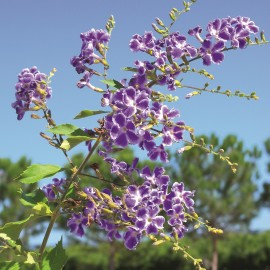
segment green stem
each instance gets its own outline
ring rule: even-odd
[[[111,185],[123,187],[127,185],[116,184],[118,183],[113,183],[112,181],[102,178],[88,174],[82,173],[78,174],[81,176],[89,177],[90,178],[97,179],[104,182],[110,183]]]
[[[65,156],[69,163],[72,167],[75,167],[74,163],[72,161],[69,157],[65,149],[60,148],[61,143],[60,140],[63,140],[61,135],[59,135],[60,141],[54,133],[53,137],[56,141],[59,147]],[[54,121],[51,122],[49,118],[47,113],[48,109],[47,107],[44,109],[43,110],[44,116],[50,128],[51,127],[55,127],[56,125]]]
[[[51,232],[55,222],[59,215],[60,207],[61,209],[61,204],[64,200],[68,192],[71,185],[74,181],[76,178],[81,172],[92,155],[98,146],[102,139],[102,138],[101,134],[97,139],[94,145],[91,149],[86,157],[80,166],[74,173],[71,178],[67,187],[61,198],[59,203],[53,212],[51,218],[50,222],[48,226],[44,237],[39,251],[39,263],[41,267],[42,262],[42,258]]]

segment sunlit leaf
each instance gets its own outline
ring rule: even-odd
[[[41,189],[38,189],[34,191],[34,192],[26,194],[22,193],[20,200],[20,201],[24,206],[28,206],[32,207],[36,205],[39,202],[47,202],[47,198],[44,193]]]
[[[50,177],[63,170],[61,167],[55,165],[45,164],[34,164],[30,166],[19,176],[14,180],[19,180],[20,182],[29,184],[37,182],[42,179],[45,178]]]
[[[28,222],[30,222],[38,217],[33,214],[32,213],[29,217],[21,221],[19,221],[7,223],[2,227],[0,227],[0,232],[1,234],[5,234],[11,238],[11,239],[16,240],[18,239],[21,232],[24,228]]]
[[[73,148],[79,144],[83,142],[88,141],[92,139],[96,139],[94,137],[86,136],[71,136],[69,137],[63,141],[60,147],[61,147],[62,149],[69,150]]]
[[[62,237],[61,239],[53,249],[52,249],[47,253],[45,255],[43,259],[42,265],[42,269],[48,269],[59,270],[63,269],[64,266],[68,258],[67,257],[65,250],[63,249],[62,242]]]
[[[69,136],[87,136],[87,133],[83,131],[83,130],[78,127],[71,124],[61,124],[63,125],[59,125],[48,130],[48,131],[53,133],[56,134],[64,135]]]
[[[106,113],[109,113],[109,111],[95,110],[82,110],[81,112],[74,117],[74,119],[79,119],[92,116],[94,115]]]
[[[52,213],[49,207],[46,203],[40,202],[38,203],[32,208],[34,212],[36,215],[45,216],[51,216]]]
[[[122,68],[122,70],[127,71],[137,72],[138,69],[137,68],[129,67],[126,67]]]
[[[101,80],[101,82],[102,82],[117,89],[123,88],[124,87],[121,83],[117,81],[112,79],[107,79],[109,80]]]

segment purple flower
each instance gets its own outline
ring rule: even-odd
[[[108,239],[111,241],[113,241],[113,239],[120,239],[122,238],[120,233],[119,232],[119,226],[105,219],[101,219],[99,224],[101,228],[108,232],[107,235]]]
[[[152,184],[150,185],[159,186],[165,185],[166,187],[169,183],[170,179],[168,175],[164,175],[165,169],[162,167],[155,167],[152,174],[150,168],[147,166],[141,170],[140,176],[146,181],[148,181]]]
[[[69,227],[70,231],[76,235],[81,237],[85,234],[84,229],[84,228],[82,227],[87,226],[88,222],[88,218],[83,215],[81,214],[83,213],[73,213],[71,217],[67,222],[67,226]]]
[[[129,45],[131,50],[136,52],[137,51],[145,51],[154,49],[156,40],[152,32],[144,32],[146,33],[142,36],[138,35],[139,34],[134,35],[130,41]]]
[[[124,148],[128,146],[128,144],[137,144],[139,141],[139,137],[136,133],[136,129],[134,124],[131,120],[127,119],[125,115],[122,113],[118,113],[113,115],[111,119],[107,117],[105,120],[107,123],[106,127],[107,126],[111,126],[110,130],[110,134],[111,138],[115,143],[117,145]]]
[[[124,239],[124,243],[126,248],[130,250],[135,250],[138,244],[140,243],[142,234],[139,231],[139,230],[133,227],[129,227],[127,231],[125,232],[123,237]]]
[[[139,209],[136,214],[136,220],[135,225],[141,232],[145,231],[147,235],[148,234],[158,234],[159,230],[163,229],[163,225],[166,219],[162,216],[157,216],[160,211],[159,207],[155,206],[154,207],[150,207],[144,208]]]
[[[167,196],[165,201],[164,202],[164,209],[167,211],[173,208],[171,207],[176,204],[181,204],[185,205],[187,209],[193,212],[194,210],[193,205],[194,207],[194,202],[192,198],[190,198],[194,196],[194,191],[185,191],[184,188],[184,184],[183,182],[179,183],[175,182],[172,186],[171,191]]]
[[[230,38],[230,32],[232,28],[231,26],[228,18],[226,18],[220,19],[218,18],[213,21],[208,23],[207,28],[208,33],[206,36],[206,38],[210,39],[212,37],[216,38],[218,40],[228,41]]]
[[[12,106],[16,111],[18,120],[22,119],[26,111],[37,110],[41,109],[49,98],[50,98],[52,93],[52,89],[47,85],[47,75],[38,71],[37,67],[33,66],[35,67],[23,69],[18,76],[18,81],[16,85],[15,84],[16,92],[15,94],[16,100],[13,104],[12,102]],[[30,106],[35,105],[32,107]]]
[[[152,105],[151,111],[154,117],[161,123],[165,123],[168,121],[170,121],[176,117],[178,117],[180,114],[178,110],[174,109],[170,109],[166,106],[168,105],[164,105],[161,103],[157,102],[153,102]]]
[[[82,44],[81,51],[79,56],[75,56],[70,60],[71,65],[75,67],[75,68],[78,74],[82,73],[86,70],[85,67],[86,64],[91,65],[93,64],[95,60],[103,61],[102,60],[102,58],[95,53],[95,50],[101,53],[102,55],[102,50],[100,45],[105,44],[109,42],[110,36],[107,32],[103,30],[98,30],[92,29],[86,32],[82,33],[81,32],[80,38],[81,36]]]
[[[163,144],[159,145],[161,146],[157,146],[150,150],[147,155],[151,160],[156,161],[159,157],[162,162],[168,162],[168,154],[165,150]]]
[[[189,30],[188,33],[190,35],[196,37],[199,42],[202,43],[203,41],[203,40],[200,35],[202,31],[202,28],[199,26],[198,26],[194,28]]]
[[[53,180],[52,178],[53,184],[51,183],[47,185],[43,186],[42,190],[48,199],[50,201],[51,201],[55,200],[58,193],[62,193],[64,190],[64,186],[66,183],[66,179],[61,178],[63,179],[54,178]]]
[[[184,128],[182,128],[185,126],[184,122],[178,122],[174,125],[170,126],[164,126],[163,130],[163,142],[161,142],[165,145],[169,145],[168,146],[172,145],[173,142],[178,142],[183,139],[183,134]],[[182,125],[183,127],[181,127]]]
[[[170,226],[174,226],[178,224],[184,224],[182,223],[186,221],[185,219],[185,215],[184,208],[181,204],[174,204],[171,209],[170,208],[167,212],[167,215],[170,217],[168,221],[168,223]]]
[[[136,60],[134,64],[138,68],[137,72],[139,75],[143,75],[147,72],[149,72],[153,71],[155,67],[148,61],[144,61],[144,62],[137,60]]]
[[[124,202],[127,207],[131,209],[137,209],[139,205],[140,205],[144,202],[146,202],[149,197],[150,188],[149,185],[145,184],[142,185],[138,187],[135,185],[129,185],[126,190],[126,192],[124,196]]]
[[[200,54],[203,60],[203,64],[208,66],[211,65],[212,62],[218,64],[219,64],[223,61],[224,57],[224,55],[222,51],[225,47],[225,45],[224,41],[217,41],[214,45],[209,39],[208,41],[207,39],[203,41],[202,46],[199,50],[199,54]]]
[[[152,150],[156,145],[154,141],[154,138],[149,131],[141,129],[139,132],[140,138],[139,147],[144,150],[145,148],[148,151]]]
[[[90,83],[90,78],[91,78],[93,74],[87,71],[85,71],[84,74],[83,78],[81,79],[80,80],[77,84],[78,88],[82,88],[86,86],[92,89],[93,88],[91,84]]]
[[[230,38],[232,47],[241,48],[241,49],[245,48],[247,44],[247,40],[246,40],[250,35],[250,33],[256,33],[260,30],[259,29],[255,24],[255,23],[248,18],[246,17],[236,17],[238,18],[231,19],[231,25],[234,26],[231,30],[230,33]]]
[[[179,32],[174,32],[176,33],[172,33],[169,37],[166,38],[166,44],[171,54],[174,59],[178,59],[182,57],[183,56],[195,57],[197,53],[197,52],[196,48],[190,45],[186,42],[186,37],[182,35],[179,34]]]
[[[150,102],[149,94],[145,91],[137,91],[134,87],[130,86],[126,88],[116,91],[111,97],[111,105],[118,107],[120,112],[121,110],[126,117],[130,117],[136,113],[145,113],[149,106],[149,100]]]
[[[233,47],[244,49],[247,43],[246,38],[250,36],[251,33],[256,33],[260,30],[250,18],[246,17],[239,17],[233,18],[229,18],[231,17],[221,19],[217,19],[207,25],[207,29],[208,33],[205,38],[210,39],[212,36],[218,40],[231,41],[232,48]]]
[[[105,31],[101,29],[100,30],[96,30],[92,28],[92,29],[86,32],[82,33],[81,32],[80,38],[81,36],[82,41],[87,42],[91,44],[97,49],[100,44],[104,44],[108,43],[110,39],[110,35]]]

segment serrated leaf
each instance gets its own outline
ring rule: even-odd
[[[21,221],[19,221],[7,223],[4,226],[0,227],[0,232],[1,234],[5,234],[11,238],[11,239],[16,240],[18,239],[21,232],[24,228],[28,222],[30,222],[38,217],[33,214],[32,213],[29,217]]]
[[[50,209],[50,208],[46,203],[40,202],[38,203],[32,208],[34,213],[37,215],[44,216],[51,216],[52,212]]]
[[[56,247],[52,249],[44,256],[42,264],[42,269],[46,269],[59,270],[63,269],[64,266],[68,258],[62,245],[62,237],[61,240],[57,243]]]
[[[23,183],[29,184],[37,182],[42,179],[45,178],[50,177],[63,170],[61,167],[55,165],[47,164],[34,164],[30,166],[19,176],[14,180],[18,180]]]
[[[69,137],[63,141],[60,147],[61,147],[62,149],[69,150],[73,148],[79,144],[83,142],[88,141],[92,139],[96,139],[94,137],[86,136],[71,136]]]
[[[101,80],[101,82],[102,82],[117,89],[123,88],[124,86],[119,82],[113,79],[109,79],[107,80]]]
[[[41,189],[38,189],[31,193],[25,194],[22,193],[22,198],[20,198],[20,202],[25,206],[33,207],[39,202],[44,202],[44,203],[48,201],[47,198],[44,193]]]
[[[108,113],[109,113],[109,111],[95,110],[82,110],[81,112],[74,117],[74,119],[79,119],[95,115],[99,114]]]
[[[53,133],[56,134],[71,136],[84,136],[88,134],[78,127],[71,124],[61,124],[63,125],[59,125],[48,130],[48,131]]]

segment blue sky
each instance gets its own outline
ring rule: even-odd
[[[1,109],[0,120],[2,124],[1,132],[0,157],[11,157],[14,161],[23,155],[27,155],[35,163],[57,163],[61,165],[65,163],[65,159],[61,152],[49,147],[44,139],[39,136],[39,132],[46,130],[44,121],[38,120],[31,120],[28,113],[22,121],[17,121],[15,111],[9,106],[14,100],[14,85],[17,80],[17,75],[22,68],[36,66],[44,73],[48,73],[54,66],[58,70],[52,82],[53,97],[48,103],[58,124],[70,122],[78,126],[94,128],[96,122],[89,118],[85,120],[71,120],[82,109],[99,109],[99,95],[84,89],[76,89],[76,83],[80,78],[69,63],[71,56],[79,54],[81,43],[79,34],[92,28],[103,29],[109,15],[113,14],[116,21],[116,26],[111,39],[108,58],[111,68],[109,72],[109,77],[119,80],[130,75],[121,71],[121,67],[130,66],[136,58],[143,59],[144,55],[131,53],[128,46],[131,36],[136,33],[143,34],[145,30],[151,30],[151,24],[156,16],[167,22],[169,10],[173,7],[181,7],[181,1],[172,0],[168,1],[160,0],[134,1],[121,0],[111,1],[68,0],[64,1],[33,1],[28,0],[22,1],[8,0],[1,3],[0,17],[1,43],[0,57],[1,61],[0,97]],[[269,46],[252,46],[244,50],[232,51],[226,54],[225,60],[220,66],[214,65],[208,70],[216,76],[212,86],[221,85],[224,89],[239,90],[249,93],[255,90],[260,98],[257,102],[236,98],[229,98],[219,95],[204,94],[188,100],[184,99],[185,94],[190,91],[182,89],[178,90],[180,101],[174,106],[180,109],[182,119],[189,125],[195,128],[197,134],[209,134],[213,132],[222,137],[230,133],[236,134],[240,139],[244,140],[246,146],[262,145],[263,141],[270,136],[269,118],[270,114],[269,67],[270,59]],[[201,25],[204,29],[208,22],[218,17],[236,16],[240,15],[251,17],[270,40],[270,22],[269,18],[270,0],[257,1],[235,0],[222,1],[218,0],[199,0],[189,13],[184,15],[175,25],[173,29],[185,34],[189,28]],[[264,221],[270,218],[269,212],[265,211],[263,215],[254,226],[254,228],[267,228]],[[195,75],[190,82],[195,86],[201,86],[207,81]]]

